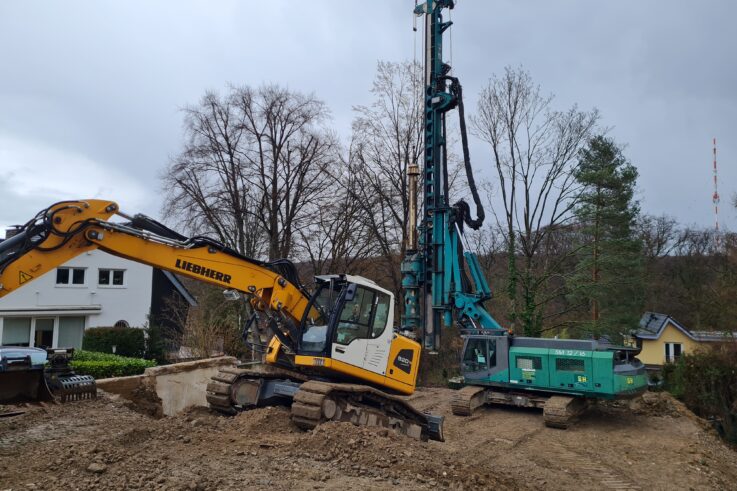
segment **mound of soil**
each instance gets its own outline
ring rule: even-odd
[[[99,399],[66,404],[28,407],[23,415],[0,419],[0,489],[143,489],[147,490],[312,489],[385,489],[399,486],[409,489],[646,489],[730,489],[737,483],[737,454],[719,441],[696,416],[682,417],[687,410],[666,394],[645,397],[633,411],[624,404],[596,406],[574,427],[564,431],[544,428],[540,411],[485,407],[469,418],[454,417],[449,411],[450,389],[424,389],[410,399],[418,408],[445,415],[446,442],[419,442],[383,429],[356,427],[346,423],[328,423],[306,433],[292,425],[288,408],[262,408],[227,418],[196,407],[178,416],[155,418],[132,410],[122,401],[103,394]]]
[[[661,417],[666,416],[675,418],[687,415],[691,412],[679,401],[666,392],[647,392],[641,397],[630,402],[629,407],[634,413],[640,415]]]

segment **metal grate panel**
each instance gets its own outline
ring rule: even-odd
[[[581,372],[585,371],[584,363],[584,359],[566,358],[556,358],[556,370],[561,371],[566,371]]]

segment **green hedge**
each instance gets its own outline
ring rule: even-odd
[[[737,444],[737,343],[729,342],[714,347],[681,356],[677,363],[664,366],[662,373],[665,388],[675,396],[683,401],[693,412],[704,418],[710,418],[716,421],[716,425],[722,436],[733,444]]]
[[[85,351],[75,351],[71,365],[78,375],[90,375],[98,379],[123,376],[138,375],[143,373],[146,368],[156,366],[155,361],[138,358],[133,358],[104,353]]]
[[[112,353],[112,346],[116,346],[116,354],[123,356],[139,358],[145,356],[146,350],[146,344],[144,330],[137,328],[113,327],[97,327],[86,330],[84,335],[82,347],[83,350],[107,353]]]

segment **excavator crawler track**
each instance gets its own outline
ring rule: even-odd
[[[207,400],[212,410],[231,415],[249,408],[265,405],[291,402],[292,421],[300,428],[309,430],[327,421],[341,421],[363,426],[383,427],[419,440],[444,440],[442,429],[443,418],[425,414],[417,410],[401,397],[391,395],[365,385],[328,382],[309,380],[304,374],[285,369],[265,366],[258,369],[250,369],[231,367],[222,369],[213,377],[207,387]],[[264,391],[268,393],[269,400],[262,399]],[[281,398],[274,396],[275,391]]]
[[[474,410],[481,406],[485,403],[485,394],[486,390],[484,387],[472,386],[466,386],[456,391],[451,401],[451,410],[454,415],[463,416],[471,416]]]
[[[589,404],[588,400],[580,397],[561,395],[540,395],[501,391],[481,386],[467,386],[456,391],[451,402],[452,414],[460,416],[470,416],[478,408],[486,404],[498,404],[511,406],[543,408],[544,425],[554,428],[566,429],[573,424],[580,415],[587,409]]]
[[[383,427],[422,441],[429,439],[443,441],[442,426],[442,418],[421,413],[400,397],[394,396],[365,385],[323,382],[311,380],[302,384],[294,399],[292,406],[292,421],[302,429],[309,430],[324,422],[331,421],[349,422],[359,426]]]
[[[588,406],[588,402],[584,399],[579,397],[563,396],[552,396],[546,402],[543,408],[543,415],[545,425],[553,428],[566,429],[585,411]]]
[[[291,370],[268,366],[260,366],[256,368],[226,367],[219,370],[211,379],[207,386],[206,399],[211,409],[225,414],[232,415],[249,408],[258,406],[258,390],[264,381],[277,379],[301,382],[308,380],[304,375]]]

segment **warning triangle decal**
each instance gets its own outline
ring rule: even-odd
[[[22,284],[33,279],[33,276],[22,271],[20,271],[19,274],[19,283]]]

